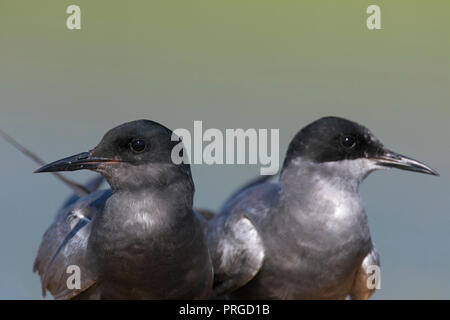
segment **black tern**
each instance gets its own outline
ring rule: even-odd
[[[106,180],[112,189],[92,191],[97,187],[85,187],[90,193],[67,202],[44,235],[33,269],[40,274],[44,295],[47,290],[57,299],[199,299],[208,297],[212,289],[213,271],[204,232],[205,220],[192,208],[194,187],[189,164],[174,165],[171,159],[171,152],[177,141],[171,141],[172,132],[168,128],[149,120],[139,120],[123,124],[108,131],[100,142],[93,150],[62,159],[39,168],[36,172],[54,172],[86,169],[99,172]],[[67,269],[71,266],[78,266],[80,271],[79,287],[68,286],[67,282],[71,274]]]
[[[380,266],[380,260],[370,235],[366,214],[358,192],[358,186],[372,171],[384,168],[396,168],[434,175],[438,175],[436,171],[415,160],[388,150],[368,129],[354,122],[335,117],[326,117],[315,121],[298,132],[289,145],[278,183],[265,182],[269,177],[263,177],[240,190],[231,197],[211,220],[207,234],[215,272],[214,283],[214,296],[227,295],[233,299],[344,299],[348,297],[355,299],[368,299],[376,290],[366,284],[372,274],[371,266]]]

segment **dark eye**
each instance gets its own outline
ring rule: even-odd
[[[134,139],[130,144],[131,149],[136,152],[141,152],[146,148],[146,144],[144,140],[140,139]]]
[[[355,137],[351,136],[342,136],[341,138],[341,142],[342,146],[348,149],[349,149],[353,148],[356,144],[356,140]]]

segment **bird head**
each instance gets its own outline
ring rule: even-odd
[[[374,170],[389,168],[394,168],[434,175],[439,175],[436,171],[424,164],[418,161],[385,148],[383,144],[365,127],[355,122],[336,117],[324,117],[312,123],[300,130],[290,143],[284,164],[284,168],[297,159],[308,161],[319,164],[329,164],[337,174],[341,173],[347,176],[352,175],[356,178],[361,180]]]
[[[171,156],[172,150],[180,141],[172,141],[172,131],[157,122],[146,120],[137,120],[122,124],[108,131],[97,146],[92,150],[61,159],[46,165],[36,170],[35,173],[44,172],[71,171],[86,169],[98,172],[104,176],[113,189],[124,188],[138,188],[150,184],[162,184],[170,182],[178,173],[182,172],[190,177],[190,169],[188,164],[175,165],[172,161]]]

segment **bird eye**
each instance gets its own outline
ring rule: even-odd
[[[349,149],[353,148],[356,144],[356,141],[355,137],[351,136],[342,136],[341,139],[341,145],[346,148]]]
[[[146,144],[144,140],[140,139],[134,139],[130,144],[131,149],[136,152],[141,152],[146,148]]]

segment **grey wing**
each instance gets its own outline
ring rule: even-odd
[[[213,217],[208,226],[208,242],[213,260],[215,278],[214,293],[218,296],[230,293],[243,286],[253,279],[258,273],[264,262],[266,252],[262,235],[259,228],[266,223],[269,216],[270,209],[278,200],[278,185],[271,183],[265,183],[269,177],[264,176],[244,186],[229,199],[222,208],[221,212]]]
[[[249,218],[243,215],[239,218],[229,223],[222,225],[218,224],[208,230],[208,241],[210,246],[214,269],[214,295],[217,297],[227,294],[243,286],[251,280],[259,271],[263,263],[265,255],[263,243],[259,233]]]
[[[61,209],[52,224],[44,234],[34,265],[33,270],[41,276],[42,292],[44,297],[47,290],[57,299],[69,299],[73,298],[93,285],[96,281],[95,270],[85,262],[85,254],[91,229],[90,221],[98,214],[102,212],[105,203],[111,194],[111,190],[102,190],[93,192],[86,196],[80,198],[68,206]],[[68,286],[67,282],[74,272],[69,266],[75,266],[79,268],[80,274],[80,282],[78,287]]]
[[[246,193],[246,191],[248,191],[257,186],[263,185],[267,185],[268,180],[269,180],[275,176],[273,175],[261,175],[263,176],[258,176],[247,182],[231,194],[224,203],[219,211],[219,212],[223,212],[227,211],[237,202],[239,197]]]
[[[364,300],[368,299],[375,293],[376,289],[380,289],[380,257],[374,245],[371,251],[364,259],[362,263],[360,268],[356,274],[354,283],[350,295],[351,299],[356,300]]]

